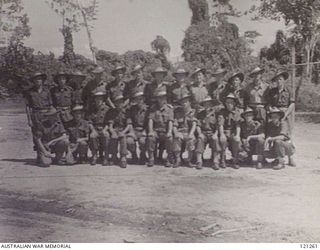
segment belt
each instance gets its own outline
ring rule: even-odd
[[[134,129],[140,132],[144,130],[144,128],[142,127],[135,127]]]
[[[68,110],[72,109],[71,108],[70,106],[66,106],[62,107],[57,107],[57,109],[65,111]]]
[[[51,108],[32,108],[32,111],[35,112],[45,113],[49,111],[50,111]]]
[[[266,104],[264,103],[249,103],[248,106],[258,108],[264,108]]]

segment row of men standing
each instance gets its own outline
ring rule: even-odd
[[[288,155],[290,164],[295,165],[292,156],[294,149],[290,141],[292,126],[292,112],[294,108],[294,98],[285,83],[289,76],[288,72],[278,72],[272,80],[277,82],[277,87],[271,88],[262,80],[263,69],[257,67],[249,75],[253,82],[244,86],[244,73],[236,72],[229,77],[226,83],[222,83],[226,72],[222,68],[211,74],[215,76],[207,81],[205,69],[198,68],[191,73],[181,68],[172,73],[175,80],[172,84],[164,81],[168,73],[166,69],[159,67],[152,72],[153,81],[149,82],[143,79],[143,66],[138,65],[131,70],[132,80],[124,81],[126,67],[117,65],[112,72],[113,82],[107,83],[101,79],[105,69],[98,67],[92,71],[94,78],[82,87],[86,76],[79,72],[68,74],[61,72],[53,76],[56,86],[49,89],[44,86],[46,75],[38,73],[32,77],[33,87],[25,93],[27,101],[38,159],[42,166],[49,166],[52,158],[58,164],[80,162],[87,162],[88,145],[92,153],[91,164],[95,165],[99,159],[104,166],[118,162],[121,167],[126,167],[128,150],[131,154],[133,161],[143,163],[147,162],[148,166],[153,166],[156,159],[162,161],[163,152],[167,150],[166,167],[182,165],[182,153],[187,149],[188,157],[184,160],[186,164],[201,169],[203,164],[203,153],[208,143],[212,151],[211,158],[211,167],[216,169],[225,167],[225,151],[228,146],[233,156],[231,163],[234,168],[239,168],[239,152],[245,148],[249,155],[258,154],[257,168],[261,168],[264,157],[263,152],[268,145],[279,147],[276,143],[269,141],[265,132],[272,126],[268,124],[267,112],[279,117],[278,135],[284,143],[276,150],[274,158],[278,158],[275,168],[279,169],[284,167],[284,157]],[[138,143],[140,155],[136,153]],[[261,142],[259,147],[256,142]]]

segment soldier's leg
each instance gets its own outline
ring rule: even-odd
[[[195,152],[197,161],[196,164],[196,168],[201,170],[203,162],[203,154],[206,148],[207,142],[208,144],[208,139],[206,135],[202,134],[200,135],[198,135],[196,141],[189,142],[188,144],[189,144],[187,148],[189,147],[188,154],[191,155]],[[194,146],[194,150],[192,150],[192,146]],[[191,162],[191,157],[190,160]]]
[[[92,154],[91,165],[95,165],[97,161],[97,155],[99,148],[99,140],[98,135],[90,135],[89,142],[89,147],[90,149]]]
[[[229,140],[231,150],[232,158],[232,167],[236,169],[240,168],[239,167],[239,154],[241,147],[241,142],[235,140],[234,136],[231,136]]]
[[[129,135],[127,135],[126,138],[127,148],[130,153],[131,153],[132,157],[132,162],[136,164],[138,159],[137,154],[137,150],[136,141],[134,137]]]
[[[136,136],[138,139],[138,143],[140,151],[140,155],[139,160],[140,158],[140,164],[145,164],[146,160],[146,149],[147,139],[146,134],[142,133],[138,133],[140,134],[136,134]]]
[[[168,137],[167,138],[166,134],[161,134],[159,137],[159,145],[164,145],[164,149],[166,150],[167,154],[166,162],[165,163],[165,167],[172,167],[174,162],[174,158],[173,143],[173,138],[172,136]],[[161,151],[160,149],[159,151]]]
[[[118,141],[119,139],[120,156],[120,167],[122,168],[126,168],[127,166],[127,156],[128,152],[127,147],[127,140],[125,135],[120,135]]]
[[[82,142],[78,142],[78,145],[77,152],[79,156],[78,161],[78,163],[85,163],[86,159],[87,159],[88,151],[88,142],[86,141],[80,141]]]
[[[175,159],[175,163],[174,163],[173,167],[179,167],[181,164],[181,160],[182,144],[182,136],[180,133],[173,138],[172,139],[172,151]]]
[[[148,166],[151,167],[154,165],[154,157],[156,149],[157,144],[157,140],[156,135],[149,135],[146,140],[146,146],[148,154]]]
[[[208,142],[210,146],[211,150],[211,162],[212,166],[211,166],[214,170],[218,170],[219,168],[219,153],[220,155],[222,148],[221,150],[221,145],[220,145],[218,137],[214,135],[210,135],[209,139],[208,137]]]
[[[277,140],[273,141],[273,146],[272,151],[274,152],[275,156],[278,161],[278,165],[274,166],[273,169],[277,170],[281,169],[285,167],[285,157],[288,152],[287,152],[289,147],[288,143],[284,141],[280,140]]]
[[[257,159],[256,166],[257,169],[261,169],[263,167],[262,163],[264,159],[263,155],[264,149],[264,142],[265,142],[264,138],[258,138],[250,141],[249,146],[250,144],[250,150],[249,154],[250,156],[255,155],[257,155]]]

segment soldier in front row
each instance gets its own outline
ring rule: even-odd
[[[78,162],[76,163],[82,164],[87,162],[88,148],[88,144],[90,132],[90,125],[88,121],[83,118],[83,106],[79,105],[77,105],[73,107],[72,112],[73,120],[66,124],[66,129],[68,136],[69,134],[70,147],[73,154],[74,159]]]
[[[105,96],[105,92],[99,91],[92,94],[94,98],[94,102],[91,113],[87,113],[86,119],[90,122],[90,129],[89,144],[92,154],[91,165],[96,165],[98,157],[98,152],[103,166],[109,165],[109,140],[110,138],[108,129],[107,118],[107,113],[110,108],[104,104]]]
[[[154,165],[154,161],[155,155],[161,162],[162,160],[164,150],[166,150],[169,156],[172,152],[172,140],[173,124],[174,114],[173,107],[167,103],[167,92],[160,88],[154,93],[157,103],[153,107],[149,115],[148,122],[147,146],[148,156],[148,166],[151,167]],[[171,166],[171,163],[169,161],[169,157],[167,157],[166,166]]]
[[[195,148],[195,135],[197,123],[196,114],[195,110],[191,106],[191,94],[186,88],[181,94],[178,100],[179,102],[179,106],[175,108],[174,113],[173,136],[173,143],[172,147],[173,155],[168,155],[174,157],[173,159],[169,159],[170,163],[175,167],[179,167],[181,164],[182,156],[184,151],[187,150],[188,156],[186,160],[186,164],[188,167],[192,167],[192,159],[194,158]],[[202,158],[197,156],[197,161],[196,168],[202,168]]]

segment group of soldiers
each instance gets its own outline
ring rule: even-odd
[[[32,128],[33,138],[38,164],[43,167],[48,167],[52,163],[60,165],[86,163],[90,161],[91,165],[101,164],[105,166],[116,164],[123,168],[127,167],[128,158],[132,164],[146,164],[150,167],[162,163],[167,167],[187,166],[202,169],[205,160],[204,153],[208,145],[211,152],[210,160],[206,160],[213,169],[225,168],[227,164],[236,169],[243,163],[255,165],[257,169],[262,169],[269,158],[274,159],[272,165],[274,169],[283,169],[287,156],[289,166],[296,166],[293,157],[295,149],[291,139],[293,120],[294,98],[286,82],[290,75],[286,71],[278,72],[270,81],[276,84],[272,86],[261,79],[265,70],[257,67],[248,75],[249,83],[244,84],[245,76],[242,72],[236,72],[226,79],[226,70],[221,68],[209,75],[204,68],[197,68],[191,73],[182,68],[176,69],[172,74],[174,82],[165,81],[169,71],[162,67],[155,68],[152,73],[152,81],[145,81],[143,72],[145,67],[137,65],[130,71],[131,79],[126,80],[127,67],[118,64],[112,71],[113,81],[108,83],[103,80],[104,69],[98,66],[91,72],[93,79],[85,83],[87,76],[78,71],[71,73],[60,72],[53,76],[55,86],[49,88],[46,83],[47,75],[38,72],[31,77],[32,87],[25,92],[29,122]],[[231,153],[227,161],[227,152]]]

